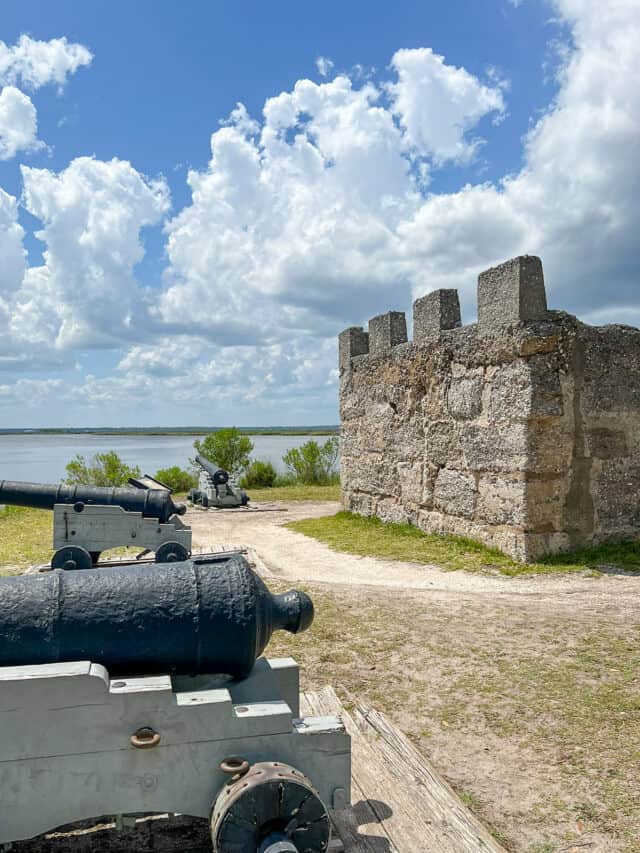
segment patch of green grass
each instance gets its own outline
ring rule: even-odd
[[[247,490],[251,502],[292,501],[340,501],[340,484],[332,484],[327,486],[303,485],[277,486],[270,488]]]
[[[7,574],[6,566],[23,568],[30,565],[47,562],[52,557],[53,515],[50,511],[18,507],[8,506],[0,511],[0,574]]]
[[[438,565],[442,569],[490,572],[497,572],[510,576],[559,572],[588,572],[599,574],[599,566],[613,566],[640,573],[640,542],[633,542],[604,545],[563,554],[552,555],[535,563],[520,563],[496,550],[464,537],[428,534],[409,524],[385,523],[376,518],[358,516],[347,512],[340,512],[333,516],[295,521],[285,525],[291,529],[323,542],[335,550],[365,556]]]

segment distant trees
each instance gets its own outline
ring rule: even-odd
[[[178,493],[187,492],[196,486],[197,482],[197,478],[193,471],[182,469],[178,465],[158,470],[154,477],[173,491]]]
[[[253,460],[246,470],[240,481],[241,488],[269,488],[275,485],[278,477],[276,469],[270,461]]]
[[[289,472],[290,480],[305,485],[324,485],[338,482],[337,462],[339,451],[339,441],[337,436],[333,436],[321,445],[312,439],[298,448],[291,448],[283,455],[283,460]]]
[[[77,454],[66,466],[67,475],[64,482],[70,485],[89,485],[118,487],[127,485],[128,477],[139,477],[141,473],[137,466],[131,467],[124,463],[114,450],[102,453],[97,453],[87,461],[84,456]]]
[[[250,464],[250,456],[255,446],[248,436],[244,435],[235,427],[221,429],[207,435],[202,440],[198,439],[194,442],[194,447],[197,452],[221,468],[227,471],[235,478],[239,477]]]

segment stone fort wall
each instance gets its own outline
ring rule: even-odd
[[[405,315],[395,311],[371,319],[367,330],[348,328],[339,338],[342,497],[345,509],[389,521],[413,523],[425,531],[469,536],[522,560],[587,544],[640,536],[640,330],[625,326],[589,327],[567,313],[547,310],[541,259],[524,255],[480,274],[478,281],[478,324],[462,326],[456,290],[434,291],[413,304],[413,340],[408,342]]]

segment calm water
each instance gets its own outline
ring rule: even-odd
[[[89,458],[97,452],[114,450],[128,465],[138,465],[143,472],[152,475],[159,469],[177,465],[184,468],[188,467],[188,459],[194,457],[193,442],[197,436],[123,436],[22,434],[24,435],[0,435],[0,479],[20,480],[28,482],[57,483],[65,476],[65,466],[77,453]],[[323,443],[327,438],[323,436],[260,436],[250,436],[254,444],[253,458],[271,461],[278,470],[283,471],[282,456],[288,448],[300,446],[311,438]]]

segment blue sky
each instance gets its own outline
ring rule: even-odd
[[[470,181],[495,179],[520,167],[522,156],[521,140],[537,111],[546,108],[556,87],[553,79],[545,79],[542,64],[553,57],[547,45],[559,32],[547,4],[536,0],[517,7],[507,0],[453,0],[447,4],[414,2],[330,2],[302,5],[297,2],[227,4],[220,2],[120,2],[4,2],[0,38],[11,45],[25,32],[42,41],[62,36],[87,46],[95,55],[90,68],[76,74],[59,97],[45,89],[36,100],[40,135],[54,149],[29,156],[28,163],[61,170],[76,156],[90,155],[107,160],[115,157],[130,160],[137,169],[149,175],[164,174],[170,185],[174,210],[186,205],[190,195],[184,178],[189,167],[204,169],[210,157],[209,137],[219,121],[227,116],[240,100],[252,115],[259,115],[266,98],[289,89],[302,77],[321,80],[315,63],[318,56],[327,56],[335,63],[334,72],[351,70],[356,65],[383,72],[397,48],[431,46],[451,63],[483,78],[492,66],[510,80],[509,118],[497,129],[487,117],[480,126],[487,143],[482,157],[467,168],[453,167],[437,173],[431,190],[452,191]],[[0,163],[0,186],[17,195],[22,191],[18,159]]]
[[[613,0],[604,17],[596,0],[455,0],[446,4],[409,2],[294,3],[4,2],[0,38],[8,52],[27,34],[29,41],[0,76],[15,109],[4,121],[25,121],[19,146],[0,159],[0,187],[5,194],[0,213],[0,255],[11,260],[0,266],[0,416],[1,426],[180,423],[316,423],[337,421],[335,338],[341,328],[392,308],[410,309],[411,299],[439,286],[459,286],[465,321],[474,320],[476,272],[523,250],[541,254],[551,302],[592,322],[638,322],[637,267],[638,97],[629,86],[639,68],[631,45],[640,25],[634,0]],[[37,52],[41,77],[36,85],[18,64]],[[37,112],[37,134],[29,141],[28,110]],[[72,62],[68,44],[83,52]],[[0,157],[4,116],[0,100]]]

